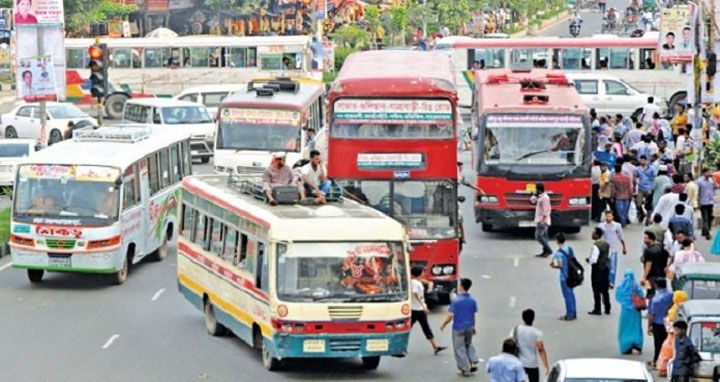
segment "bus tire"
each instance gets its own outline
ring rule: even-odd
[[[687,102],[682,102],[687,100],[687,93],[685,92],[678,92],[672,96],[668,103],[669,104],[668,115],[673,115],[674,113],[674,109],[677,104],[681,104],[687,105]]]
[[[369,370],[374,370],[378,368],[380,361],[380,356],[367,356],[369,357],[364,357],[360,358],[362,359],[363,368]]]
[[[440,293],[439,292],[437,301],[439,305],[449,305],[451,301],[451,297],[450,293]]]
[[[483,223],[482,226],[482,231],[485,232],[493,232],[493,227],[492,225]]]
[[[127,280],[129,272],[129,264],[131,256],[129,252],[124,258],[122,268],[112,275],[113,284],[117,285],[122,285]],[[130,252],[130,249],[127,251]]]
[[[44,270],[38,269],[28,269],[27,272],[28,277],[31,283],[37,283],[41,282],[44,274]]]
[[[262,340],[262,358],[263,366],[269,371],[276,371],[280,369],[281,365],[281,361],[277,358],[273,357],[268,348],[266,341]]]
[[[213,303],[207,297],[204,305],[205,323],[206,329],[209,335],[217,337],[226,335],[226,328],[221,324],[217,320],[215,315]]]
[[[13,139],[18,138],[17,132],[15,128],[13,126],[9,126],[5,129],[5,133],[4,134],[6,139]]]
[[[169,246],[168,242],[169,242],[168,234],[166,234],[163,240],[163,242],[161,246],[157,249],[149,256],[151,261],[158,262],[162,261],[167,257],[169,249],[168,250]]]
[[[201,163],[205,164],[210,162],[210,158],[209,154],[208,156],[202,156],[201,159]]]
[[[50,133],[48,140],[48,146],[52,145],[59,142],[63,140],[63,138],[62,134],[59,130],[55,129],[52,129]]]
[[[131,97],[121,93],[116,93],[109,96],[105,99],[105,112],[109,119],[122,119],[124,107],[125,102]]]
[[[581,231],[581,227],[579,226],[571,226],[569,227],[565,227],[561,230],[565,233],[572,234],[576,234],[580,232]]]

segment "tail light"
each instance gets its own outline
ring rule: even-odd
[[[98,240],[94,240],[88,241],[87,249],[96,249],[115,246],[119,245],[121,242],[121,236],[117,235],[107,239]]]
[[[20,236],[12,234],[11,237],[11,242],[18,245],[34,247],[35,243],[34,239],[30,238],[27,238]]]

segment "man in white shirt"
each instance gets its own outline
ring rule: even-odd
[[[650,96],[647,101],[649,102],[643,107],[642,123],[643,122],[644,127],[648,128],[652,126],[654,121],[653,115],[660,112],[660,108],[654,103],[654,97]]]
[[[331,184],[327,177],[327,171],[325,167],[322,163],[322,159],[319,151],[313,149],[310,153],[310,162],[301,168],[301,174],[306,194],[315,196],[315,202],[319,204],[326,204],[325,196],[330,192]]]
[[[541,361],[546,372],[550,371],[546,351],[544,347],[542,331],[532,326],[535,316],[535,312],[531,309],[527,309],[522,312],[522,317],[524,324],[519,325],[512,330],[511,336],[515,341],[518,347],[519,352],[518,357],[522,364],[528,378],[528,382],[539,382],[539,361]]]
[[[694,217],[694,209],[688,202],[688,195],[684,193],[677,194],[672,192],[667,192],[662,196],[660,197],[652,215],[658,214],[662,216],[662,225],[667,228],[669,220],[674,214],[676,205],[680,203],[684,205],[685,211],[682,216],[686,217],[692,221]]]
[[[417,322],[419,322],[424,334],[431,345],[435,355],[447,348],[445,347],[440,347],[437,343],[428,322],[427,315],[429,311],[424,300],[424,295],[425,291],[424,287],[424,283],[429,283],[428,287],[432,289],[432,282],[423,280],[420,278],[422,274],[423,270],[421,267],[413,267],[411,270],[411,294],[411,327]]]

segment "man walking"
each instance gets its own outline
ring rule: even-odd
[[[674,351],[674,359],[672,362],[672,367],[671,382],[689,382],[693,371],[693,367],[700,359],[695,347],[686,334],[688,326],[686,321],[676,321],[673,325],[673,330],[675,334]]]
[[[412,290],[411,303],[412,307],[411,314],[411,327],[414,326],[415,322],[419,322],[423,332],[426,338],[430,343],[433,349],[435,355],[446,349],[446,347],[438,346],[428,322],[427,314],[429,311],[424,299],[424,295],[425,291],[424,286],[424,281],[420,277],[423,271],[422,267],[413,267],[411,270],[411,292]],[[429,288],[432,288],[432,282],[429,280]]]
[[[628,213],[633,191],[632,179],[622,171],[622,166],[618,164],[615,167],[615,173],[611,180],[612,192],[615,198],[615,209],[618,214],[619,221],[623,228],[628,224]]]
[[[610,289],[614,288],[618,259],[618,254],[622,245],[622,254],[627,255],[627,249],[624,240],[622,225],[614,221],[614,216],[612,211],[606,211],[605,216],[605,222],[598,225],[598,227],[602,232],[602,236],[609,245],[609,270],[608,281]]]
[[[531,202],[536,204],[535,216],[534,220],[536,225],[535,236],[536,240],[542,245],[542,252],[535,257],[547,257],[552,254],[552,249],[550,246],[548,233],[551,222],[551,206],[549,196],[545,191],[544,183],[538,183],[536,186],[536,190],[537,196],[531,197]]]
[[[700,206],[702,221],[702,235],[708,240],[710,240],[710,232],[713,216],[714,195],[716,187],[711,171],[707,168],[704,168],[702,177],[697,181],[698,191],[698,202]]]
[[[657,287],[657,291],[655,295],[650,301],[648,309],[648,335],[653,337],[654,341],[654,357],[651,365],[654,369],[663,344],[668,335],[664,323],[664,319],[667,315],[670,308],[673,304],[673,294],[671,290],[667,288],[667,283],[665,278],[660,278],[655,281]]]
[[[523,382],[527,379],[522,364],[516,355],[518,350],[516,343],[513,339],[507,339],[503,342],[502,353],[489,359],[486,370],[491,376],[491,382]]]
[[[593,244],[590,255],[586,260],[591,266],[591,284],[593,292],[594,304],[594,309],[587,313],[591,315],[601,315],[601,299],[605,309],[605,314],[610,314],[611,307],[609,293],[609,258],[610,246],[607,241],[603,238],[603,230],[600,228],[595,228],[592,234]]]
[[[652,188],[654,180],[656,174],[655,167],[649,164],[646,156],[640,156],[640,167],[636,168],[635,179],[637,186],[636,205],[638,216],[638,222],[644,221],[646,216],[646,205],[651,203]],[[647,209],[647,214],[651,214],[652,208]]]
[[[462,376],[469,376],[477,370],[477,364],[479,360],[472,342],[472,338],[475,333],[475,315],[477,312],[477,304],[474,298],[469,294],[469,290],[472,285],[471,279],[463,278],[459,282],[457,298],[453,299],[448,310],[448,313],[441,327],[441,331],[445,329],[448,324],[452,321],[452,338],[455,358],[457,366]]]
[[[656,289],[655,280],[666,276],[665,272],[668,262],[668,253],[657,243],[655,233],[647,231],[644,234],[644,242],[646,247],[643,253],[644,269],[642,281],[649,281],[651,287],[647,294],[647,298],[651,299],[654,295]]]
[[[519,325],[513,329],[511,335],[515,341],[518,347],[518,357],[528,378],[528,382],[539,382],[540,375],[539,360],[541,361],[546,372],[550,371],[543,340],[543,335],[540,330],[532,326],[535,318],[535,312],[531,309],[527,309],[522,312],[522,319],[524,324]]]
[[[560,317],[560,320],[569,321],[575,320],[577,318],[576,303],[573,289],[567,286],[567,281],[569,273],[569,261],[574,255],[572,248],[569,246],[565,245],[566,237],[561,231],[556,237],[558,248],[550,265],[553,268],[559,270],[559,280],[565,304],[566,311],[565,315]]]

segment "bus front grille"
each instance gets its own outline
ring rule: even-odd
[[[363,306],[329,306],[328,309],[331,320],[359,320],[362,314]]]
[[[362,339],[358,338],[334,338],[329,340],[329,347],[331,351],[359,351],[362,346]]]
[[[56,249],[71,249],[75,248],[76,242],[76,240],[65,240],[51,239],[47,239],[45,240],[47,248]]]
[[[517,206],[521,206],[534,207],[535,205],[531,203],[530,199],[532,195],[528,193],[506,193],[505,196],[508,205]],[[562,198],[562,194],[554,194],[549,194],[550,200],[552,206],[557,206],[561,204]]]

